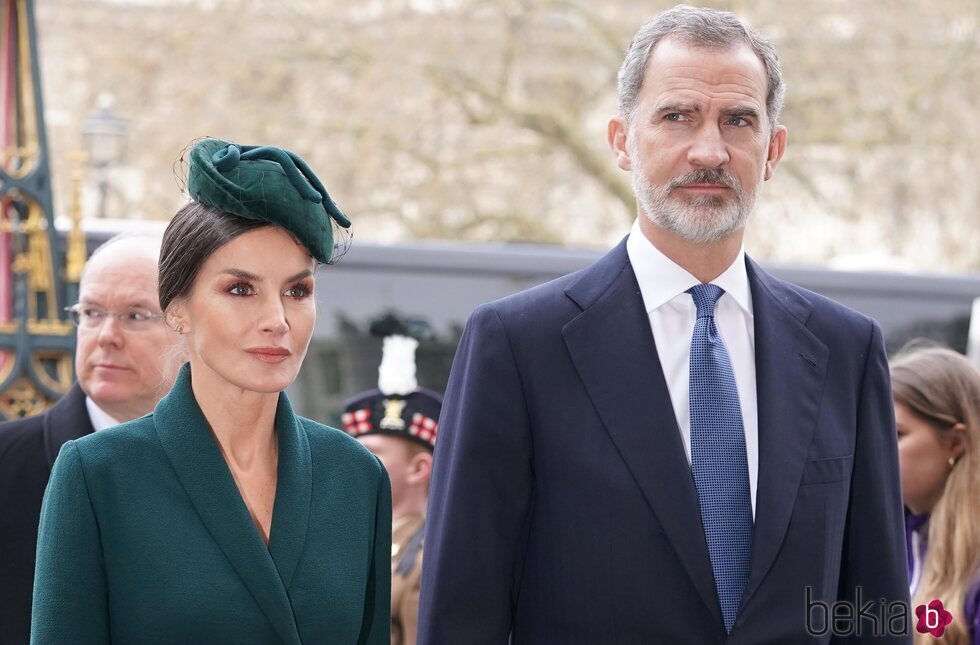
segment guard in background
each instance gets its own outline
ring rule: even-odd
[[[345,431],[355,437],[382,461],[391,479],[393,519],[392,538],[391,645],[415,645],[425,517],[433,451],[437,435],[441,398],[436,392],[418,387],[415,371],[415,351],[419,342],[412,338],[396,335],[385,337],[382,362],[379,368],[379,388],[359,394],[346,403],[342,420]]]

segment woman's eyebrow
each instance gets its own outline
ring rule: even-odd
[[[224,269],[219,273],[232,275],[241,279],[253,282],[260,282],[264,280],[258,275],[242,269],[232,268]],[[313,274],[312,270],[307,268],[285,279],[285,282],[292,282],[304,278]]]
[[[241,269],[233,268],[227,268],[229,269],[224,269],[219,273],[224,274],[229,274],[244,280],[253,281],[261,281],[261,278],[255,274]]]

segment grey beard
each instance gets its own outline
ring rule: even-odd
[[[754,206],[757,197],[758,187],[750,193],[745,193],[737,180],[726,171],[714,169],[700,169],[692,171],[661,186],[654,185],[641,173],[634,171],[632,175],[633,190],[641,208],[649,220],[658,227],[671,232],[692,243],[701,244],[717,241],[744,226]],[[727,201],[719,197],[707,195],[700,195],[687,199],[670,195],[676,188],[689,183],[713,183],[727,186],[734,191],[734,197]]]

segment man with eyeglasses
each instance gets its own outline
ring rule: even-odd
[[[77,328],[75,363],[77,382],[51,409],[34,417],[0,424],[0,645],[27,643],[29,639],[35,552],[41,502],[53,463],[63,443],[147,414],[171,386],[183,357],[178,335],[165,326],[159,307],[157,282],[160,239],[150,236],[118,235],[95,250],[85,267],[80,282],[79,302],[67,309]]]

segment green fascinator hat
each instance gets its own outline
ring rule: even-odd
[[[291,231],[318,262],[329,263],[334,251],[333,222],[346,229],[352,224],[332,199],[322,184],[305,162],[294,153],[272,146],[244,146],[216,139],[204,139],[197,143],[190,152],[187,185],[190,196],[195,201],[244,218],[270,222]]]

